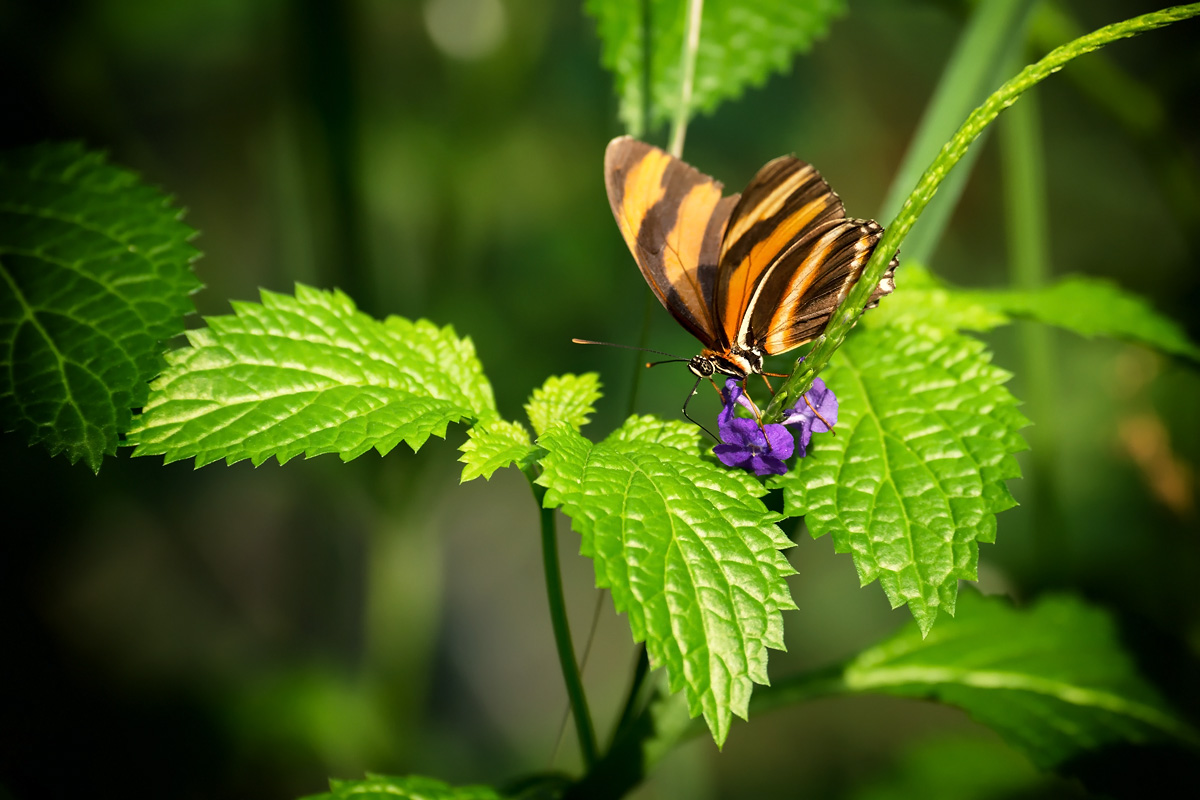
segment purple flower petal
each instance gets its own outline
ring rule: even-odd
[[[794,428],[798,437],[797,454],[802,458],[806,456],[813,434],[827,432],[837,423],[838,401],[832,390],[819,378],[815,378],[810,390],[785,412],[782,424]]]
[[[743,467],[759,476],[763,476],[773,474],[783,474],[787,472],[788,468],[782,459],[767,455],[755,455],[750,458],[748,467]]]
[[[727,378],[723,391],[724,405],[718,417],[718,429],[722,443],[715,446],[713,452],[724,465],[748,470],[760,476],[786,473],[786,460],[795,454],[805,458],[814,433],[827,432],[837,422],[838,404],[836,396],[820,378],[815,378],[811,389],[785,412],[782,424],[760,425],[759,420],[735,416],[736,405],[740,405],[753,411],[756,407],[745,394],[739,379]]]
[[[831,425],[836,425],[838,413],[838,402],[836,397],[821,378],[816,378],[806,396],[815,409],[813,424],[813,432],[820,433],[829,431],[830,427],[823,422],[822,417]]]
[[[786,427],[781,424],[767,424],[762,430],[768,454],[781,460],[785,460],[793,455],[794,447],[794,439]]]

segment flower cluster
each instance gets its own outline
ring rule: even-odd
[[[837,422],[838,402],[836,397],[820,378],[815,378],[811,389],[785,412],[782,423],[762,425],[755,419],[735,416],[737,404],[757,413],[738,380],[729,377],[723,390],[724,406],[718,418],[718,428],[722,444],[714,446],[714,453],[723,464],[753,472],[757,475],[784,474],[787,470],[786,460],[798,450],[799,457],[805,457],[814,433],[826,432]],[[799,442],[788,428],[798,428]]]

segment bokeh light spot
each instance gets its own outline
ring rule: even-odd
[[[498,48],[506,35],[506,12],[501,0],[427,0],[424,9],[425,24],[431,38],[436,47],[448,56],[464,60],[475,60],[488,56]]]

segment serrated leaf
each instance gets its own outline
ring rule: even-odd
[[[1084,336],[1105,336],[1134,342],[1200,361],[1200,347],[1189,340],[1181,326],[1158,312],[1144,299],[1106,280],[1081,276],[1070,276],[1044,289],[1030,292],[1012,291],[976,293],[983,302],[1004,313],[1062,327]]]
[[[535,388],[525,408],[535,433],[539,436],[555,424],[563,422],[578,430],[588,423],[590,415],[595,412],[594,403],[602,397],[599,375],[593,372],[581,375],[567,374],[548,378],[542,387]]]
[[[1016,430],[1028,423],[1016,409],[1017,402],[1002,384],[1011,376],[993,365],[981,342],[953,332],[888,328],[865,331],[847,341],[822,376],[841,401],[836,436],[816,437],[810,454],[776,482],[783,487],[786,514],[805,517],[813,538],[832,533],[836,552],[851,552],[863,586],[878,578],[893,608],[907,603],[922,630],[928,633],[941,607],[953,615],[958,579],[976,579],[978,543],[995,541],[995,514],[1015,504],[1004,482],[1020,475],[1014,454],[1026,447]]]
[[[459,460],[465,464],[460,481],[464,483],[481,476],[489,480],[496,470],[514,464],[523,470],[535,457],[539,450],[532,442],[526,429],[518,423],[498,419],[473,425],[468,432],[468,438],[459,449],[463,454]]]
[[[850,689],[931,698],[963,708],[980,722],[992,728],[1041,767],[1052,767],[1080,753],[1117,742],[1143,743],[1170,739],[1196,747],[1197,733],[1171,713],[1149,685],[1142,680],[1121,647],[1112,622],[1105,613],[1068,596],[1046,597],[1027,610],[1016,610],[1006,602],[967,591],[961,596],[956,619],[943,621],[928,637],[911,627],[851,660],[843,676]]]
[[[628,418],[622,426],[610,434],[609,439],[614,441],[651,442],[674,448],[695,456],[700,456],[702,452],[701,430],[694,424],[677,420],[666,420],[650,415],[635,415]]]
[[[711,444],[695,423],[678,420],[666,420],[650,415],[633,415],[626,420],[621,427],[613,431],[608,438],[611,440],[653,442],[678,449],[691,456],[698,456],[726,471],[727,476],[741,483],[745,491],[757,498],[763,494],[763,484],[752,473],[740,470],[730,470],[720,465],[712,452]]]
[[[968,290],[949,286],[918,265],[906,265],[903,280],[894,293],[873,312],[863,317],[867,327],[922,325],[941,329],[985,331],[1011,322],[1013,318],[1024,318],[1063,328],[1085,336],[1104,336],[1137,343],[1200,361],[1200,348],[1189,339],[1181,326],[1158,312],[1144,299],[1108,281],[1084,276],[1071,276],[1040,290]]]
[[[983,293],[958,290],[948,286],[934,276],[923,265],[906,263],[895,291],[868,314],[864,314],[860,321],[867,328],[890,326],[908,327],[923,326],[953,331],[963,330],[986,331],[1009,323],[1012,319],[979,296]]]
[[[503,800],[503,796],[491,787],[480,785],[453,787],[437,779],[420,776],[394,777],[370,774],[366,780],[330,780],[331,792],[309,796],[303,800],[398,800]]]
[[[337,453],[346,461],[373,449],[384,455],[403,440],[416,450],[432,435],[444,436],[448,423],[467,419],[490,420],[496,417],[493,395],[468,339],[458,337],[451,327],[439,328],[424,319],[414,322],[393,316],[382,323],[358,311],[351,300],[340,292],[327,292],[297,285],[295,297],[263,291],[261,304],[234,303],[235,315],[207,318],[208,328],[188,333],[191,346],[168,354],[168,370],[152,384],[152,394],[128,439],[138,447],[134,455],[164,455],[168,462],[194,456],[198,467],[223,457],[230,464],[249,457],[256,466],[274,455],[281,464],[298,455]]]
[[[545,507],[561,507],[581,537],[581,552],[594,560],[597,586],[610,589],[617,610],[628,615],[634,641],[645,641],[652,667],[665,667],[671,691],[684,691],[692,717],[702,713],[718,745],[725,741],[733,713],[745,718],[753,683],[767,683],[767,648],[783,649],[781,610],[794,608],[784,579],[794,572],[779,551],[792,545],[774,523],[779,518],[757,499],[766,491],[759,485],[753,494],[729,472],[678,449],[654,442],[614,436],[594,445],[568,426],[558,425],[538,439],[547,451],[538,483],[547,488]]]
[[[747,87],[761,86],[770,74],[789,71],[794,55],[806,51],[826,34],[833,19],[845,12],[845,0],[706,0],[703,9],[691,104],[691,111],[712,112],[722,101],[738,98]],[[629,133],[636,136],[673,117],[680,101],[680,67],[688,0],[650,0],[648,9],[651,38],[647,49],[644,42],[643,4],[624,0],[587,0],[586,9],[595,19],[602,44],[602,64],[614,74],[619,102],[619,114]],[[650,52],[651,120],[643,120],[644,51]]]
[[[189,295],[201,288],[189,266],[200,254],[187,243],[195,232],[180,221],[182,214],[160,191],[141,183],[136,174],[107,163],[103,154],[85,151],[80,144],[46,144],[0,155],[0,424],[74,463],[81,459],[97,472],[105,455],[115,454],[119,438],[130,426],[131,409],[145,403],[148,381],[161,370],[162,343],[183,331],[185,315],[193,311]]]

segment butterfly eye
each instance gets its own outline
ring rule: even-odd
[[[701,378],[711,377],[716,372],[716,367],[711,359],[702,355],[697,355],[688,361],[688,367],[692,373]]]

